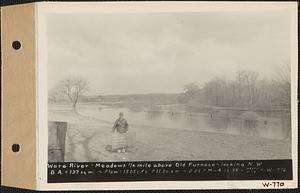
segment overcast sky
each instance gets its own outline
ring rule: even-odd
[[[290,47],[290,26],[288,12],[273,12],[217,13],[153,13],[149,14],[139,13],[132,14],[128,13],[120,14],[107,13],[97,14],[48,14],[47,19],[48,57],[48,86],[51,90],[59,80],[69,76],[80,76],[86,78],[90,84],[90,94],[119,94],[142,93],[169,93],[182,92],[184,85],[191,82],[197,82],[201,84],[216,76],[234,78],[237,70],[254,70],[259,72],[261,77],[265,76],[270,77],[274,74],[274,67],[289,59]]]

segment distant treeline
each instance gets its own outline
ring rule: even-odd
[[[203,85],[200,85],[196,83],[190,83],[184,86],[184,92],[175,94],[142,94],[120,95],[86,96],[82,97],[81,101],[86,102],[122,102],[156,104],[187,104],[187,106],[198,108],[222,108],[238,110],[248,109],[252,109],[256,111],[262,110],[275,111],[282,109],[283,110],[290,110],[291,93],[290,70],[289,66],[283,66],[278,69],[278,75],[273,78],[261,78],[257,72],[253,71],[237,71],[236,78],[232,80],[218,77],[213,78]]]
[[[285,64],[277,69],[277,75],[272,78],[261,78],[257,72],[253,71],[237,71],[235,79],[229,79],[217,77],[213,78],[202,85],[195,83],[190,83],[184,86],[184,92],[172,94],[163,93],[159,94],[139,94],[117,95],[97,95],[89,96],[85,94],[88,86],[86,82],[79,78],[68,79],[62,80],[56,89],[49,94],[49,102],[54,102],[71,101],[75,109],[75,107],[77,102],[125,103],[156,104],[185,104],[191,107],[214,107],[254,109],[274,110],[283,109],[290,109],[291,93],[290,66]]]
[[[86,96],[82,96],[80,100],[80,102],[124,102],[141,103],[160,104],[171,104],[178,103],[178,98],[180,94],[168,94],[162,93],[164,94],[139,94],[119,95],[106,95]]]
[[[232,80],[216,77],[205,83],[204,85],[200,86],[196,83],[192,83],[185,85],[185,92],[179,96],[179,102],[188,104],[191,106],[203,106],[203,105],[219,107],[228,107],[254,109],[267,109],[271,110],[280,109],[290,109],[291,93],[291,86],[289,68],[281,68],[278,76],[272,79],[260,78],[258,73],[253,71],[238,71],[237,74],[236,79]]]

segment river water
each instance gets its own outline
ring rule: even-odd
[[[223,118],[208,114],[182,112],[160,111],[134,111],[127,108],[119,108],[100,105],[92,104],[80,104],[78,107],[78,112],[83,115],[103,120],[110,121],[112,124],[117,119],[120,112],[124,112],[124,116],[132,127],[136,129],[143,126],[152,126],[150,127],[184,130],[200,131],[222,133],[237,135],[241,135],[252,136],[275,139],[279,140],[286,138],[290,129],[289,119],[264,117],[260,117],[253,128],[248,126],[245,120],[237,118]]]

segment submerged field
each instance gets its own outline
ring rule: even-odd
[[[136,148],[131,149],[131,152],[123,153],[112,153],[106,150],[107,146],[111,144],[112,138],[111,130],[114,120],[118,117],[110,117],[90,116],[87,112],[85,106],[81,106],[77,113],[71,111],[67,109],[50,107],[48,117],[49,121],[64,121],[68,122],[68,130],[66,136],[65,157],[65,161],[90,161],[122,161],[181,160],[222,160],[245,159],[286,159],[291,157],[291,148],[289,139],[282,140],[265,138],[256,136],[243,135],[220,131],[209,132],[209,130],[201,127],[199,130],[182,128],[172,128],[161,126],[135,123],[129,120],[129,130],[136,133]]]

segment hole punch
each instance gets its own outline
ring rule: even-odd
[[[12,146],[12,150],[15,154],[16,153],[20,151],[20,145],[18,144],[13,144]]]
[[[13,41],[12,46],[15,50],[19,50],[21,48],[21,44],[20,41]]]

